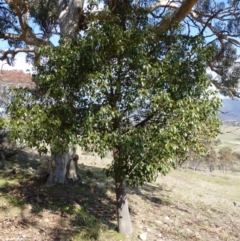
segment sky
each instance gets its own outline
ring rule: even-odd
[[[14,62],[14,66],[10,66],[5,62],[7,61],[1,61],[0,59],[0,70],[21,70],[27,73],[31,73],[32,67],[33,66],[27,63],[26,62],[26,54],[22,53],[18,53],[20,54],[17,54]],[[0,40],[0,50],[4,49],[8,49],[9,47],[9,46],[7,42],[8,41]],[[60,36],[55,35],[50,39],[51,41],[55,46],[58,45],[59,37]]]
[[[0,61],[0,66],[1,70],[10,70],[15,69],[22,70],[25,72],[31,72],[31,70],[32,66],[26,63],[25,58],[25,54],[18,54],[16,57],[15,63],[14,66],[9,66],[6,62]],[[3,49],[8,49],[9,46],[8,45],[7,41],[1,40],[0,41],[0,50]],[[56,46],[58,45],[59,37],[60,36],[55,35],[50,39],[52,43]],[[98,11],[102,9],[103,7],[103,2],[101,2],[98,7],[99,8],[94,7],[94,11]],[[88,4],[89,0],[85,1],[84,2],[84,8],[86,8]],[[34,23],[34,29],[37,33],[38,31],[38,29],[36,25]],[[194,36],[196,30],[192,28],[191,32]],[[210,35],[211,31],[210,33],[208,29],[206,32],[206,35]],[[211,37],[206,40],[209,41],[213,40],[213,36],[211,39]],[[237,49],[238,54],[240,54],[240,48]]]
[[[25,72],[26,73],[32,73],[32,65],[31,65],[27,63],[26,62],[25,54],[23,53],[19,53],[16,57],[14,62],[14,66],[10,66],[5,62],[7,61],[1,61],[0,59],[0,71],[3,70],[21,70]],[[8,49],[9,46],[8,45],[7,41],[1,40],[0,41],[0,50],[3,49]],[[51,38],[52,43],[56,46],[58,45],[59,38],[60,37],[55,35],[55,36]],[[207,70],[207,73],[210,73],[214,76],[212,77],[216,77],[216,74],[209,70]],[[238,51],[238,55],[240,51],[240,49],[239,48]],[[101,6],[98,8],[100,9],[103,7]],[[194,35],[194,30],[192,34]],[[214,86],[213,89],[215,89]],[[97,12],[97,9],[96,10]]]
[[[25,55],[18,54],[14,64],[14,66],[10,66],[5,62],[7,61],[0,61],[0,64],[1,70],[22,70],[26,73],[31,73],[32,65],[28,64],[25,59]],[[0,47],[1,49],[1,44]]]

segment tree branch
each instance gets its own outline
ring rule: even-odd
[[[151,11],[152,12],[161,7],[176,9],[178,9],[181,3],[180,1],[178,2],[179,4],[176,3],[176,1],[167,0],[163,1],[159,0],[159,1],[155,3],[149,7],[149,11]]]
[[[2,61],[6,60],[9,65],[12,65],[13,63],[13,61],[16,55],[21,52],[24,53],[28,53],[33,52],[34,54],[35,50],[34,48],[17,48],[13,50],[7,49],[9,50],[0,50],[0,53],[4,54],[0,57],[1,62]]]
[[[76,38],[79,28],[79,23],[80,17],[82,14],[84,2],[84,0],[70,0],[68,5],[66,5],[64,0],[55,0],[57,5],[59,16],[59,21],[60,31],[63,36],[68,36],[72,38]]]
[[[180,22],[191,12],[194,5],[198,0],[184,0],[182,3],[175,11],[171,16],[171,17],[164,20],[158,24],[158,27],[161,32],[163,32],[167,30],[173,26],[176,22]],[[172,5],[173,7],[173,4]]]

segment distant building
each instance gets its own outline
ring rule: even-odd
[[[19,88],[21,87],[26,88],[32,89],[35,87],[35,83],[32,80],[32,79],[31,75],[25,73],[21,70],[0,70],[0,116],[4,117],[5,116],[6,118],[6,106],[10,103],[11,99],[11,96],[9,90],[10,87]]]
[[[32,79],[31,75],[25,73],[21,70],[4,70],[0,71],[0,88],[4,86],[9,87],[15,87],[17,88],[22,87],[33,88],[35,87],[35,83],[32,80]]]

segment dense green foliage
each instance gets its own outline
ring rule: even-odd
[[[206,140],[213,138],[218,133],[219,123],[217,116],[220,101],[209,88],[210,81],[205,74],[207,63],[211,59],[212,53],[211,48],[203,47],[204,43],[201,37],[184,36],[179,29],[173,29],[157,37],[152,26],[148,25],[147,14],[132,13],[127,16],[127,29],[123,31],[118,17],[110,14],[91,19],[86,34],[79,36],[75,42],[63,38],[58,47],[52,48],[47,46],[40,48],[40,52],[44,59],[37,67],[36,83],[37,87],[35,91],[30,92],[23,90],[15,91],[13,101],[9,109],[11,117],[12,133],[14,137],[27,141],[30,145],[42,150],[49,144],[57,152],[65,152],[68,145],[77,143],[84,147],[95,151],[102,156],[109,150],[114,152],[114,160],[106,173],[135,185],[154,180],[159,172],[165,174],[183,160],[189,151],[204,152]]]
[[[99,13],[103,14],[107,10],[112,11],[113,15],[121,16],[120,25],[126,29],[128,24],[125,17],[126,12],[132,9],[138,9],[142,8],[149,12],[149,22],[156,27],[155,32],[169,30],[173,22],[176,21],[185,27],[185,34],[189,36],[192,34],[203,35],[206,41],[205,45],[214,47],[213,58],[208,62],[208,66],[214,73],[212,77],[212,82],[221,93],[233,97],[240,97],[238,90],[238,83],[240,71],[238,47],[240,46],[239,35],[240,37],[240,2],[233,0],[224,1],[204,0],[187,0],[176,3],[173,1],[168,2],[155,0],[127,1],[115,0],[117,1],[98,1],[94,0],[88,1],[89,6],[81,9],[84,0],[75,0],[74,4],[69,1],[56,0],[28,1],[13,0],[9,1],[4,0],[0,0],[0,38],[5,46],[0,49],[0,59],[12,65],[15,58],[20,52],[27,53],[27,61],[38,61],[39,57],[36,50],[39,46],[48,45],[53,47],[56,43],[56,37],[69,36],[70,31],[74,33],[73,38],[82,32],[81,31],[85,33],[87,22],[85,21],[90,11],[92,14]],[[166,19],[172,19],[171,24],[166,24]]]

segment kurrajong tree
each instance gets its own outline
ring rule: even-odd
[[[213,138],[217,134],[219,126],[217,115],[220,102],[209,88],[211,81],[206,75],[207,63],[212,60],[214,47],[206,47],[202,37],[192,37],[184,35],[184,29],[177,25],[164,32],[156,33],[156,26],[149,24],[149,14],[143,8],[132,8],[130,4],[124,15],[118,15],[108,11],[95,14],[89,14],[86,19],[88,23],[86,32],[75,39],[63,38],[58,47],[54,48],[47,46],[40,48],[38,54],[43,57],[37,66],[36,85],[35,91],[18,90],[9,109],[13,128],[12,133],[40,149],[49,146],[54,147],[54,153],[60,153],[65,152],[69,143],[76,144],[96,152],[103,157],[108,150],[113,152],[113,162],[105,172],[114,178],[116,189],[118,227],[121,233],[132,233],[132,228],[125,189],[125,184],[132,185],[138,185],[155,180],[158,173],[165,174],[185,158],[187,153],[191,151],[198,153],[203,152],[205,140]]]

